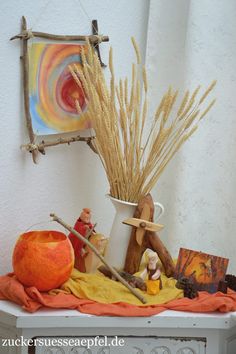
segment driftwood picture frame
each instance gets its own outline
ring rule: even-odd
[[[92,21],[92,34],[87,36],[83,35],[58,35],[41,32],[36,32],[31,30],[27,28],[26,18],[23,16],[22,18],[21,33],[11,38],[10,40],[20,39],[22,44],[22,54],[21,56],[23,72],[23,80],[24,102],[24,107],[26,123],[29,137],[29,143],[21,146],[32,154],[33,163],[37,163],[37,159],[38,153],[45,154],[45,148],[62,144],[69,144],[73,142],[80,141],[84,141],[96,152],[93,146],[92,141],[94,138],[94,136],[84,137],[78,136],[67,138],[61,138],[54,141],[48,141],[43,140],[39,143],[36,143],[36,135],[33,128],[32,121],[32,117],[30,111],[29,81],[29,55],[28,40],[33,38],[37,38],[46,39],[51,41],[70,42],[72,41],[77,42],[85,42],[87,39],[92,44],[97,52],[100,61],[102,66],[105,66],[101,59],[99,48],[99,43],[109,41],[109,36],[100,36],[98,33],[98,27],[96,19]]]

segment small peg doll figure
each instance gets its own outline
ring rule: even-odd
[[[74,250],[75,258],[75,268],[82,272],[86,271],[85,265],[84,258],[86,254],[85,247],[87,245],[80,240],[72,233],[71,232],[68,236],[72,244]],[[94,226],[91,222],[91,210],[87,208],[84,208],[81,213],[79,218],[76,222],[73,228],[83,236],[85,237],[89,230],[93,229],[93,225]]]
[[[85,266],[86,273],[95,273],[100,263],[100,260],[94,252],[86,245],[85,248],[84,262]],[[101,234],[93,233],[89,238],[89,240],[97,250],[100,255],[103,255],[105,251],[105,248],[107,244],[108,240],[105,236]]]
[[[151,295],[155,295],[159,293],[160,289],[162,288],[161,275],[161,268],[158,264],[158,256],[156,252],[150,250],[147,255],[148,258],[148,262],[146,267],[142,273],[141,272],[140,276],[144,281],[147,277],[146,283],[147,287],[147,293]]]

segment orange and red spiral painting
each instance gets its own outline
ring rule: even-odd
[[[41,42],[31,44],[29,51],[29,90],[30,108],[33,130],[36,135],[44,135],[76,131],[90,128],[90,123],[83,114],[86,111],[87,104],[83,89],[78,86],[74,80],[69,70],[69,66],[74,64],[81,65],[81,50],[83,46],[72,44],[50,44]],[[76,99],[79,103],[82,111],[82,114],[79,114],[76,109]]]

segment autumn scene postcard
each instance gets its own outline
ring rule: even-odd
[[[180,248],[179,254],[176,266],[175,277],[176,279],[180,279],[182,277],[190,277],[194,281],[196,285],[198,290],[207,291],[213,293],[217,291],[218,287],[219,281],[224,279],[226,272],[228,264],[228,259],[196,251],[183,248]]]

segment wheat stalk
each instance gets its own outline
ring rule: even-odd
[[[170,87],[162,98],[152,121],[149,132],[145,132],[148,114],[147,96],[148,92],[148,84],[146,70],[142,67],[142,80],[139,79],[140,53],[135,41],[132,37],[132,41],[136,55],[136,63],[132,64],[132,76],[130,89],[128,83],[128,79],[120,80],[116,85],[112,48],[109,53],[110,85],[106,83],[97,55],[88,43],[88,51],[82,53],[83,68],[75,65],[71,66],[70,70],[76,82],[85,93],[88,100],[88,108],[85,114],[91,121],[96,134],[95,145],[107,176],[110,187],[111,196],[125,201],[136,202],[145,194],[152,190],[166,166],[180,148],[197,129],[199,121],[209,112],[215,101],[202,108],[206,100],[216,83],[214,80],[198,100],[197,97],[200,91],[200,85],[191,93],[187,90],[178,108],[174,109],[177,104],[178,92]],[[76,101],[77,110],[81,114],[81,109]],[[142,89],[144,94],[143,103],[141,97]],[[174,117],[173,111],[177,112]]]

